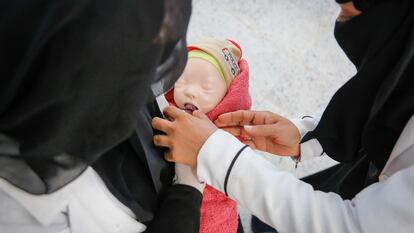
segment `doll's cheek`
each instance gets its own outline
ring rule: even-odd
[[[184,107],[185,100],[185,96],[181,93],[183,92],[177,92],[177,90],[174,90],[174,101],[177,106],[177,107],[182,108]]]
[[[200,109],[203,113],[207,113],[214,109],[214,108],[221,102],[214,98],[210,98],[212,97],[210,95],[208,99],[208,97],[204,99],[203,100],[205,101],[200,101]]]
[[[206,114],[214,109],[215,106],[210,106],[212,105],[208,106],[205,106],[200,108],[199,110],[204,113]]]

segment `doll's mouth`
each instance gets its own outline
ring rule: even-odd
[[[197,110],[199,110],[197,109],[199,108],[194,105],[190,103],[185,103],[184,106],[184,111],[185,111],[190,114],[192,115],[193,112]]]

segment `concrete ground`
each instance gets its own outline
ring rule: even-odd
[[[355,73],[355,69],[340,49],[333,36],[334,21],[339,9],[333,0],[315,0],[311,1],[301,0],[213,0],[207,1],[193,0],[193,11],[188,34],[188,42],[194,42],[203,37],[228,38],[238,41],[243,49],[243,56],[249,62],[251,78],[250,83],[250,90],[253,101],[253,110],[269,110],[290,118],[298,117],[323,110],[334,92]],[[308,162],[302,162],[296,170],[290,159],[266,155],[262,155],[270,159],[278,168],[290,171],[298,177],[302,177],[332,165],[334,162],[325,156]],[[251,232],[249,211],[239,207],[246,233]]]

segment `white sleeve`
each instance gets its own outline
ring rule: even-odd
[[[321,113],[319,113],[314,115],[304,116],[300,119],[291,119],[291,121],[299,130],[302,139],[304,137],[307,132],[312,131],[315,129],[320,119],[321,115]],[[316,157],[323,155],[324,153],[323,149],[319,142],[315,139],[313,139],[301,144],[300,145],[300,150],[301,152],[300,161],[304,161]]]
[[[84,172],[71,182],[51,194],[37,195],[31,194],[22,190],[0,177],[0,212],[0,232],[11,232],[18,233],[22,232],[38,233],[42,232],[101,233],[136,233],[143,232],[147,229],[144,224],[137,221],[132,211],[121,203],[108,189],[97,173],[89,166]]]
[[[345,232],[408,232],[414,230],[414,209],[412,205],[414,197],[414,167],[400,171],[384,182],[373,184],[362,191],[352,200],[343,200],[338,194],[314,191],[312,186],[301,181],[286,171],[280,171],[267,160],[258,155],[248,147],[242,151],[237,159],[233,161],[236,154],[244,145],[229,134],[221,130],[217,130],[214,134],[210,136],[201,149],[198,158],[198,176],[219,190],[224,191],[224,181],[231,163],[233,166],[229,173],[227,187],[228,195],[252,213],[281,232],[313,232],[317,233],[324,232],[334,232],[338,233]]]

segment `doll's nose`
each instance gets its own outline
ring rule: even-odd
[[[187,87],[184,92],[185,96],[189,97],[187,98],[192,98],[192,99],[196,97],[197,93],[198,92],[194,89],[196,88]]]

